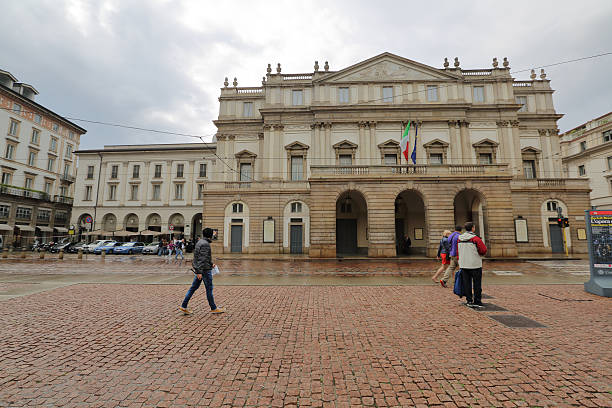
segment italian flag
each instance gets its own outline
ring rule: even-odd
[[[402,135],[400,146],[401,152],[404,156],[407,162],[409,159],[409,152],[408,154],[409,146],[409,138],[411,123],[411,121],[409,121]]]

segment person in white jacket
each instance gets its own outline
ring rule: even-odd
[[[466,298],[468,307],[479,308],[483,307],[481,298],[482,294],[482,257],[487,253],[487,248],[481,238],[475,234],[475,225],[471,222],[467,222],[465,226],[466,233],[460,235],[458,239],[458,256],[459,266],[462,271],[463,291]],[[472,281],[473,283],[473,297],[472,294]]]

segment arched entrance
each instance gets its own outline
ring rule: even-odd
[[[173,228],[172,232],[171,230],[171,235],[174,235],[180,238],[184,235],[185,224],[183,215],[178,213],[175,213],[169,217],[168,227],[169,231],[171,225]]]
[[[486,213],[486,207],[484,198],[480,192],[472,189],[465,189],[456,194],[454,201],[454,217],[456,225],[463,226],[466,222],[470,221],[474,223],[476,227],[476,234],[480,236],[484,241],[486,237],[487,226]]]
[[[191,239],[195,242],[199,236],[200,238],[201,236],[203,227],[202,222],[202,213],[197,213],[199,214],[194,215],[192,219],[191,226],[192,224],[191,233]]]
[[[418,255],[426,255],[427,245],[428,240],[424,201],[420,193],[415,190],[404,190],[395,198],[395,231],[397,256]]]
[[[127,231],[134,232],[138,232],[139,230],[139,219],[137,215],[133,213],[126,215],[124,222],[124,230]]]
[[[116,231],[117,223],[117,219],[115,215],[111,213],[104,215],[102,223],[103,225],[103,230],[107,232],[112,232]]]
[[[78,239],[79,241],[83,239],[83,235],[84,233],[89,232],[93,230],[93,218],[90,214],[86,213],[84,213],[78,218],[77,227],[78,235]],[[91,222],[86,222],[89,221]]]
[[[146,229],[152,231],[161,232],[161,219],[160,215],[156,213],[152,213],[147,217],[146,222]]]
[[[336,205],[336,256],[357,255],[367,255],[368,251],[368,231],[367,204],[363,195],[357,191],[353,190],[342,193],[337,200]]]

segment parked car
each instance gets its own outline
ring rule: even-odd
[[[107,243],[112,242],[112,240],[97,240],[85,246],[84,245],[83,249],[85,253],[94,253],[95,248],[99,246],[104,245]]]
[[[119,246],[115,246],[113,249],[113,253],[118,254],[131,254],[142,253],[142,252],[144,248],[144,243],[140,242],[128,242],[130,243],[125,243]]]
[[[79,250],[82,250],[84,253],[85,251],[85,246],[89,245],[87,243],[83,241],[83,242],[76,243],[65,251],[69,253],[78,253]]]
[[[63,242],[61,243],[57,243],[50,247],[48,251],[51,253],[58,253],[62,250],[65,252],[69,252],[69,248],[75,245],[71,242]]]
[[[159,241],[158,241],[146,245],[143,249],[142,252],[142,254],[157,254],[158,251]]]
[[[109,241],[105,244],[99,246],[94,249],[94,254],[101,254],[101,252],[105,252],[107,254],[113,254],[114,252],[115,247],[119,246],[123,244],[122,242],[114,241]]]

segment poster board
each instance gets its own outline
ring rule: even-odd
[[[523,218],[517,218],[514,220],[515,226],[515,241],[518,243],[529,243],[528,234],[527,220]]]
[[[423,229],[421,228],[415,228],[414,231],[414,236],[415,240],[422,240],[423,238]]]
[[[274,243],[275,239],[274,240],[275,234],[275,223],[274,219],[270,218],[269,218],[263,221],[263,243]]]
[[[590,280],[584,284],[585,289],[587,292],[606,297],[612,297],[612,210],[586,210],[586,227],[590,264]]]

